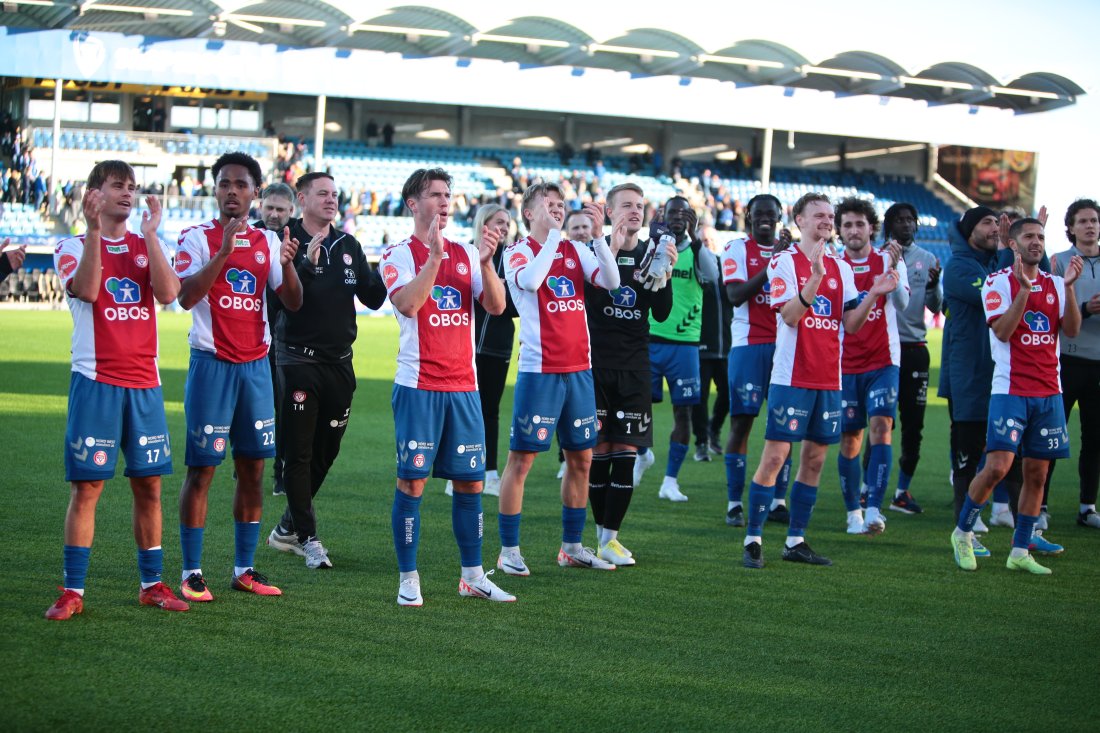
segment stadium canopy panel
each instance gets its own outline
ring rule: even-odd
[[[372,50],[415,58],[449,57],[493,59],[529,67],[570,66],[582,73],[584,69],[608,69],[638,76],[675,76],[687,83],[693,78],[718,80],[742,86],[778,86],[831,92],[839,96],[866,95],[909,98],[935,105],[987,106],[1026,114],[1073,104],[1085,91],[1076,83],[1059,75],[1035,71],[1003,82],[985,70],[966,63],[945,62],[914,72],[879,54],[853,49],[814,64],[799,52],[774,41],[759,39],[740,40],[711,51],[684,35],[663,28],[634,28],[602,40],[582,28],[550,17],[521,16],[499,26],[482,28],[452,12],[425,5],[400,5],[372,17],[351,17],[355,3],[317,0],[112,0],[108,1],[12,0],[0,3],[0,23],[11,28],[109,32],[144,36],[149,43],[172,38],[222,39],[292,47]]]

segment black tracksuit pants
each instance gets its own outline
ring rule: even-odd
[[[337,455],[347,426],[356,382],[351,361],[332,364],[322,363],[279,365],[279,400],[280,438],[277,442],[278,453],[283,462],[283,481],[288,505],[281,520],[283,528],[296,532],[301,542],[317,535],[316,518],[313,501]]]
[[[1062,354],[1061,361],[1061,375],[1064,411],[1068,425],[1072,408],[1077,404],[1080,422],[1080,444],[1073,447],[1078,456],[1079,488],[1080,504],[1096,504],[1100,484],[1100,362]],[[1056,462],[1052,462],[1048,476],[1046,488],[1048,493]]]
[[[927,400],[930,358],[927,344],[921,343],[901,343],[900,356],[898,406],[898,421],[901,433],[901,447],[899,459],[899,470],[911,477],[914,475],[919,459]]]
[[[700,401],[692,407],[692,428],[696,445],[706,445],[711,436],[718,437],[729,413],[730,405],[728,374],[728,360],[724,358],[720,359],[700,358]],[[708,410],[711,381],[715,386],[715,402],[712,410]]]
[[[500,403],[504,392],[509,366],[509,359],[478,353],[475,358],[479,391],[483,416],[486,452],[486,471],[498,470],[499,418]]]

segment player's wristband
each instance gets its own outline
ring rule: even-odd
[[[810,308],[812,303],[807,302],[804,298],[800,290],[797,292],[798,299],[805,308]]]

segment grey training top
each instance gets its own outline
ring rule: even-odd
[[[1100,293],[1100,256],[1084,257],[1075,246],[1051,257],[1053,273],[1063,275],[1072,256],[1076,254],[1083,257],[1084,265],[1082,272],[1075,284],[1075,293],[1078,305],[1083,311],[1083,319],[1079,335],[1075,338],[1068,338],[1064,333],[1060,335],[1060,349],[1062,354],[1100,362],[1100,314],[1089,314],[1083,308],[1090,298]]]
[[[937,267],[937,258],[926,250],[914,243],[902,247],[903,260],[906,266],[911,296],[907,307],[897,312],[897,323],[900,343],[918,343],[926,340],[925,307],[935,313],[939,312],[942,306],[942,277],[933,288],[927,288],[930,270]]]

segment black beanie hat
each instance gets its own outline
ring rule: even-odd
[[[965,212],[958,223],[958,228],[964,239],[968,240],[977,224],[983,219],[988,216],[997,217],[997,212],[986,206],[980,205]]]

